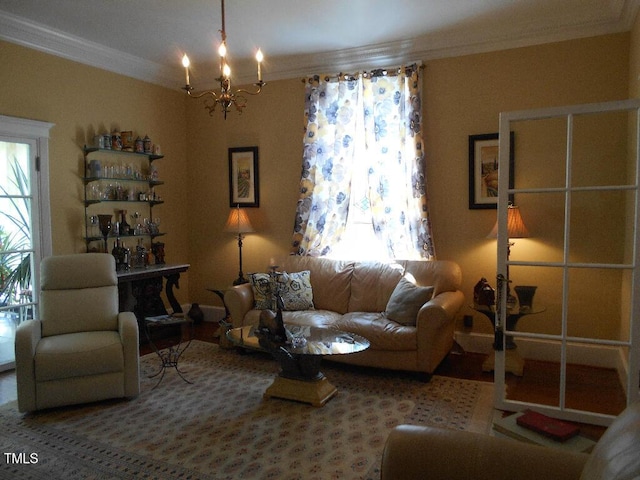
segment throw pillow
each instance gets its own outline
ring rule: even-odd
[[[280,294],[281,294],[284,306],[284,310],[294,311],[295,310],[305,310],[314,309],[312,288],[310,280],[310,271],[305,271],[290,273],[284,272],[278,278],[279,286],[278,284]]]
[[[270,274],[265,273],[254,273],[249,275],[250,283],[252,287],[254,298],[254,308],[259,310],[272,309],[272,287]]]
[[[410,281],[406,277],[402,277],[396,286],[386,306],[385,313],[386,317],[403,325],[408,325],[415,326],[418,312],[422,305],[432,298],[434,289],[432,286],[424,287],[419,286]]]

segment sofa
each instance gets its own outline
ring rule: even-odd
[[[461,479],[513,480],[517,479],[532,480],[628,480],[640,478],[640,402],[627,407],[612,423],[597,443],[590,454],[568,452],[564,450],[475,433],[432,427],[401,425],[394,428],[388,437],[384,449],[381,468],[381,480],[452,480]]]
[[[271,262],[278,267],[278,282],[282,279],[298,296],[293,302],[285,300],[283,318],[285,325],[312,326],[340,330],[360,335],[370,341],[370,347],[362,352],[348,355],[331,355],[329,360],[386,369],[420,372],[429,377],[452,348],[454,341],[454,318],[464,302],[464,295],[460,290],[461,268],[453,261],[398,261],[393,263],[348,261],[305,256],[287,256]],[[262,311],[255,297],[260,293],[260,282],[268,284],[264,273],[249,274],[252,282],[232,287],[225,292],[224,301],[229,311],[232,328],[257,325]],[[298,293],[306,290],[307,299]],[[271,292],[261,292],[270,297]],[[289,281],[292,276],[298,280]]]

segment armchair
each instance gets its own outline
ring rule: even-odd
[[[563,450],[521,442],[507,438],[499,438],[472,432],[468,432],[432,427],[401,425],[394,428],[387,439],[381,464],[381,480],[442,479],[452,480],[459,479],[498,480],[503,479],[554,480],[630,480],[640,478],[640,402],[627,407],[611,424],[590,453],[571,453]]]
[[[17,327],[15,343],[16,375],[19,411],[26,412],[59,406],[91,402],[111,398],[134,397],[139,394],[139,367],[138,328],[135,315],[131,312],[118,312],[118,284],[114,258],[111,254],[88,253],[47,257],[41,263],[41,281],[38,319],[25,321]]]

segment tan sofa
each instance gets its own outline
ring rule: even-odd
[[[371,347],[360,353],[327,357],[336,361],[380,368],[421,372],[430,375],[452,348],[454,335],[454,317],[464,303],[464,296],[460,290],[461,272],[457,264],[450,261],[401,261],[394,263],[340,261],[312,257],[288,256],[276,262],[282,272],[296,272],[309,271],[313,297],[313,310],[284,311],[283,316],[285,324],[326,327],[358,334],[369,340]],[[433,297],[417,308],[418,312],[412,325],[399,324],[384,313],[391,297],[403,276],[414,279],[416,285],[433,287]],[[233,327],[258,324],[261,311],[254,308],[253,288],[249,283],[230,288],[225,294],[225,304],[229,310]]]
[[[381,480],[458,480],[478,479],[497,480],[630,480],[640,478],[640,402],[630,406],[616,418],[596,445],[591,454],[571,453],[564,450],[530,444],[506,438],[498,438],[476,433],[451,430],[440,428],[403,425],[394,428],[387,439],[381,464]]]

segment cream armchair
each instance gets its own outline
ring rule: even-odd
[[[590,454],[568,452],[564,450],[521,442],[507,438],[499,438],[477,433],[422,426],[401,425],[394,428],[387,439],[381,464],[381,480],[469,480],[541,480],[635,480],[640,478],[640,402],[627,407],[612,423],[597,443]]]
[[[16,374],[19,411],[25,412],[66,405],[91,402],[111,398],[134,397],[139,394],[139,367],[138,328],[135,316],[132,312],[118,312],[118,285],[114,257],[108,254],[89,253],[46,257],[41,264],[41,281],[38,319],[26,321],[18,326],[15,340]]]

